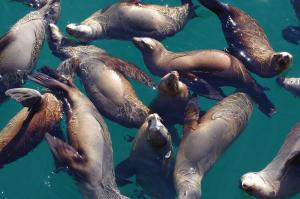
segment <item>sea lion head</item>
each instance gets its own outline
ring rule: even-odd
[[[251,172],[253,173],[248,173],[242,176],[240,182],[240,188],[242,189],[249,194],[256,197],[261,198],[269,198],[274,197],[276,193],[275,193],[274,189],[269,182],[260,175],[257,173]]]
[[[140,49],[143,52],[141,53],[150,54],[154,54],[159,53],[163,50],[165,49],[163,45],[158,41],[154,39],[145,37],[144,38],[140,37],[134,37],[132,40],[136,47]]]
[[[294,91],[300,90],[300,79],[298,78],[290,78],[282,77],[278,77],[276,80],[279,85],[286,89],[291,90],[296,90]]]
[[[278,52],[280,53],[275,53],[272,58],[272,63],[271,63],[276,74],[279,74],[286,70],[290,65],[292,62],[293,56],[290,54],[286,52]]]
[[[158,114],[151,114],[146,118],[146,122],[148,123],[146,131],[148,133],[147,136],[147,140],[150,142],[152,146],[157,147],[157,148],[165,146],[170,140],[171,138],[169,133],[165,126],[162,124],[161,119]]]
[[[177,96],[177,95],[182,93],[182,91],[188,91],[188,89],[186,85],[182,83],[179,79],[179,74],[177,71],[173,71],[169,73],[162,78],[161,79],[159,84],[158,87],[159,92],[162,94],[170,96]]]
[[[56,23],[60,16],[61,7],[60,6],[60,0],[48,0],[48,1],[45,6],[44,6],[40,9],[43,11],[45,20],[49,23],[48,24],[52,23]]]

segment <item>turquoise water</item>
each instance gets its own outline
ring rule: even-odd
[[[238,183],[240,176],[249,171],[256,171],[262,169],[273,159],[291,128],[300,120],[300,101],[276,85],[275,79],[264,79],[255,77],[262,84],[272,89],[267,94],[277,107],[277,113],[271,120],[255,109],[247,128],[228,150],[224,153],[215,165],[207,174],[203,181],[202,186],[203,199],[240,199],[247,199],[251,198],[239,190]],[[65,173],[53,174],[53,163],[51,155],[46,143],[42,142],[32,153],[0,170],[0,199],[61,199],[68,198],[77,199],[81,198],[72,179]],[[249,1],[231,0],[228,2],[246,11],[252,16],[257,19],[266,32],[274,49],[281,51],[287,51],[294,55],[293,67],[286,73],[290,76],[298,76],[300,72],[300,57],[299,53],[300,47],[286,42],[281,36],[281,30],[288,25],[295,25],[300,24],[288,0],[253,0]],[[189,22],[183,31],[170,38],[166,39],[163,43],[172,51],[185,51],[199,49],[224,49],[226,45],[219,21],[213,14],[201,7],[198,11],[200,17]],[[68,23],[81,21],[98,9],[116,1],[110,0],[88,0],[82,1],[62,0],[62,13],[58,25],[62,30]],[[141,55],[131,42],[124,41],[106,40],[93,43],[114,55],[130,62],[134,63],[149,74],[142,60]],[[137,130],[125,128],[106,120],[111,134],[114,151],[114,160],[116,164],[128,157],[132,143],[127,143],[123,137],[128,134],[134,136]],[[0,35],[4,34],[15,22],[29,12],[29,8],[21,4],[8,0],[0,0]],[[22,107],[14,101],[10,100],[0,106],[0,128],[4,127],[7,123]],[[45,43],[38,61],[37,68],[46,64],[55,67],[60,61],[53,56]],[[138,95],[145,104],[149,104],[156,92],[132,81]],[[132,196],[137,187],[133,184],[120,189],[126,196]],[[145,1],[145,3],[154,3],[174,5],[178,5],[180,0]],[[202,109],[209,109],[215,102],[200,98],[199,103]],[[38,88],[35,84],[28,82],[26,86]],[[151,76],[157,81],[157,77]],[[83,87],[77,82],[81,88]]]

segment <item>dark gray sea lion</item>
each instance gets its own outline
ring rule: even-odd
[[[300,97],[300,78],[293,78],[279,77],[276,79],[278,84],[284,88],[289,91],[296,96]]]
[[[113,150],[108,129],[103,119],[95,107],[89,99],[79,91],[71,81],[65,84],[41,73],[35,73],[30,79],[51,89],[54,91],[63,91],[69,103],[69,107],[67,111],[67,119],[68,123],[67,127],[68,131],[68,136],[69,144],[65,143],[59,139],[48,134],[45,136],[51,149],[56,158],[68,168],[75,179],[78,187],[84,198],[89,199],[111,198],[112,199],[125,199],[126,197],[121,195],[115,182],[115,177],[113,167]]]
[[[225,98],[215,106],[209,110],[206,114],[199,119],[199,111],[197,103],[197,100],[193,99],[188,103],[186,110],[183,137],[177,154],[174,173],[175,185],[179,199],[199,199],[201,196],[201,182],[204,175],[213,165],[230,144],[236,139],[246,126],[252,112],[252,104],[249,96],[244,93],[236,93]]]
[[[242,61],[249,70],[263,77],[273,77],[279,74],[288,68],[292,61],[292,55],[286,52],[275,52],[270,45],[266,35],[264,31],[258,23],[251,17],[241,10],[228,4],[224,4],[217,0],[198,0],[202,5],[206,7],[215,13],[219,18],[222,24],[223,31],[226,39],[229,46],[228,51],[233,55]]]
[[[213,88],[217,91],[223,86],[231,86],[246,91],[258,105],[261,111],[271,117],[276,111],[275,107],[265,94],[263,88],[254,80],[241,62],[233,56],[223,51],[215,50],[202,50],[178,53],[169,51],[157,40],[149,38],[133,38],[133,42],[142,52],[145,64],[153,74],[160,76],[164,75],[170,71],[175,70],[179,72],[181,76],[187,77],[190,81],[184,81],[190,89],[201,95],[207,96],[214,99],[215,95],[214,92],[206,92],[205,88],[209,86]],[[196,84],[197,86],[203,82],[199,80],[204,80],[205,84],[202,90],[190,84]]]
[[[24,83],[27,74],[31,72],[33,69],[43,43],[46,31],[49,23],[55,23],[60,15],[60,0],[48,0],[47,4],[38,10],[31,12],[17,22],[4,36],[0,38],[0,102],[5,99],[5,91],[11,88],[20,87]]]
[[[300,178],[299,174],[300,162],[300,123],[298,123],[291,131],[280,150],[272,162],[268,164],[266,168],[258,172],[254,172],[248,173],[242,176],[240,183],[240,187],[249,194],[254,196],[258,198],[273,199],[278,199],[289,198],[294,195],[300,192]]]
[[[175,197],[175,191],[173,183],[173,172],[174,164],[172,144],[171,135],[163,124],[160,117],[156,114],[150,114],[147,118],[139,130],[137,135],[135,138],[129,158],[120,163],[116,168],[116,176],[121,180],[127,179],[135,175],[137,183],[142,187],[144,193],[155,199],[166,199]]]
[[[158,86],[158,93],[157,97],[153,100],[149,106],[150,110],[154,113],[158,113],[166,125],[183,124],[184,115],[184,111],[187,104],[190,98],[188,87],[184,83],[179,80],[179,74],[177,71],[173,71],[162,77]]]
[[[283,30],[282,33],[283,38],[292,43],[298,45],[300,40],[300,26],[289,26]],[[292,4],[296,13],[298,20],[300,20],[300,0],[291,0],[291,4]]]
[[[135,66],[124,61],[111,56],[101,49],[91,45],[85,46],[74,43],[63,36],[55,25],[51,25],[49,43],[54,54],[63,59],[68,59],[57,69],[63,76],[68,76],[73,73],[77,73],[81,80],[89,97],[101,114],[120,124],[130,128],[139,128],[143,123],[149,113],[149,109],[139,100],[130,82],[125,77],[130,77],[139,81],[149,86],[154,87],[154,82],[144,73]]]
[[[5,91],[7,95],[21,103],[24,107],[15,117],[10,120],[5,128],[1,130],[0,135],[0,167],[12,162],[24,156],[35,148],[43,139],[46,132],[50,131],[54,132],[59,125],[59,121],[61,120],[62,116],[62,104],[53,94],[49,93],[41,94],[37,91],[32,89],[22,88],[16,88]]]
[[[97,11],[91,16],[82,22],[80,25],[70,24],[66,27],[67,32],[83,42],[89,42],[96,39],[108,38],[109,39],[131,39],[136,36],[147,37],[151,37],[159,39],[164,39],[165,37],[173,35],[182,29],[190,18],[194,16],[194,7],[190,0],[182,0],[183,6],[173,7],[154,5],[144,5],[135,1],[120,2],[113,4],[102,10]]]

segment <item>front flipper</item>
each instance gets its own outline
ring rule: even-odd
[[[32,89],[24,88],[15,88],[13,89],[8,90],[4,93],[8,96],[9,96],[14,99],[20,103],[25,107],[32,107],[35,105],[40,103],[42,99],[42,97],[41,93],[36,90]]]
[[[198,123],[200,112],[197,101],[197,97],[192,97],[194,98],[190,99],[186,107],[184,115],[184,122],[183,131],[183,135],[185,135],[191,132],[191,131],[196,129],[198,125]]]
[[[111,67],[116,70],[123,74],[125,76],[129,78],[131,78],[145,85],[153,88],[156,86],[153,80],[145,73],[134,65],[126,62],[120,59],[116,58],[113,57],[107,54],[102,54],[100,58],[99,59],[104,62],[107,66]]]
[[[53,154],[61,164],[62,165],[63,165],[70,168],[73,171],[78,171],[82,170],[82,163],[86,162],[84,156],[80,155],[73,147],[59,139],[55,137],[50,135],[51,134],[46,133],[45,138],[46,139],[51,150]]]
[[[282,31],[282,35],[285,40],[296,45],[299,45],[300,37],[300,27],[294,26],[289,26],[283,30]]]
[[[116,179],[116,183],[119,185],[117,186],[122,186],[133,183],[133,182],[127,179],[131,177],[135,174],[134,166],[132,164],[130,159],[128,158],[117,165],[115,169]]]
[[[225,96],[225,95],[221,89],[213,86],[207,81],[203,79],[197,77],[195,80],[193,76],[192,80],[191,77],[184,77],[180,79],[182,80],[181,81],[186,84],[189,88],[191,90],[197,94],[214,100],[220,100],[224,98]]]

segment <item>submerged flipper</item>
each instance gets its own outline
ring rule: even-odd
[[[200,114],[200,112],[197,101],[197,97],[192,97],[194,98],[190,99],[186,107],[184,117],[183,135],[189,134],[191,130],[195,130],[197,128]]]
[[[222,100],[225,96],[225,95],[221,89],[216,87],[215,87],[205,80],[203,79],[197,78],[195,81],[194,79],[192,80],[186,78],[182,78],[181,81],[187,85],[191,91],[195,92],[195,94],[200,95],[206,97],[210,99],[217,100]]]
[[[55,137],[50,135],[51,134],[46,133],[45,138],[53,154],[61,164],[69,167],[72,169],[77,169],[77,171],[80,167],[80,163],[83,163],[85,160],[84,156],[80,155],[73,147],[59,139]]]
[[[127,179],[131,177],[136,173],[133,166],[129,158],[128,158],[117,165],[115,169],[116,178],[116,182],[118,185],[119,186],[123,186],[131,183],[133,182]]]
[[[42,97],[41,93],[36,90],[32,89],[24,88],[13,88],[15,89],[10,89],[5,92],[5,94],[20,103],[25,107],[32,107],[37,104],[41,102],[42,98]]]

